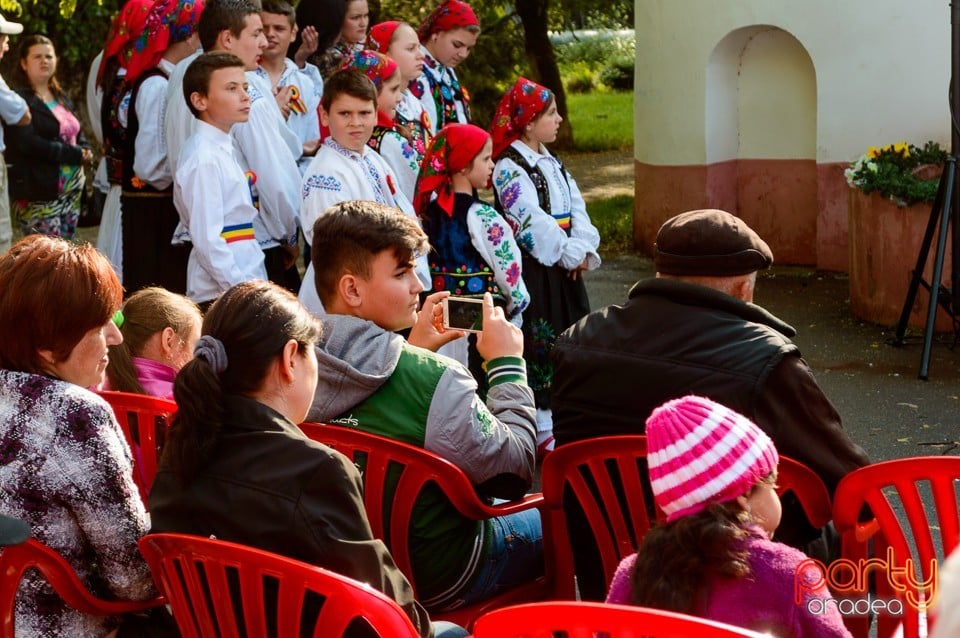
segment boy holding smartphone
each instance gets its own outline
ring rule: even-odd
[[[442,292],[429,296],[423,312],[418,312],[422,284],[415,273],[415,261],[427,248],[427,238],[416,221],[393,208],[368,201],[345,201],[331,207],[314,223],[312,249],[316,288],[327,314],[318,353],[319,382],[308,420],[339,423],[422,447],[461,467],[482,497],[520,499],[532,483],[535,461],[535,412],[532,392],[527,385],[520,330],[508,322],[488,293],[483,300],[483,327],[477,348],[485,360],[489,387],[486,404],[476,395],[477,383],[463,364],[407,342],[394,331],[412,327],[410,341],[438,346],[451,338],[435,329]],[[413,522],[412,561],[420,599],[433,612],[482,600],[500,589],[519,584],[543,573],[542,536],[539,514],[535,509],[483,522],[463,518],[441,494],[421,494],[422,518]]]

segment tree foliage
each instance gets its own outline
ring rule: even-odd
[[[4,0],[0,0],[0,7],[5,17],[24,24],[24,34],[41,33],[47,35],[54,43],[58,57],[58,77],[75,105],[79,105],[90,62],[102,48],[113,16],[117,10],[116,0]],[[7,79],[18,58],[18,36],[11,36],[10,52],[4,56],[0,70]]]

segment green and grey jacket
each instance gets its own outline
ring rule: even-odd
[[[531,485],[535,466],[535,409],[532,391],[527,387],[525,365],[520,357],[502,357],[486,363],[489,388],[486,404],[477,395],[477,384],[466,367],[451,359],[408,344],[403,338],[368,321],[344,315],[326,315],[322,339],[317,348],[319,380],[309,420],[344,425],[422,447],[456,464],[466,473],[482,498],[519,499]],[[441,494],[424,492],[417,507],[423,512],[417,516],[412,529],[411,557],[420,600],[428,607],[441,607],[469,584],[486,557],[488,525],[462,517]]]

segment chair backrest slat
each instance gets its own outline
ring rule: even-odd
[[[175,402],[147,395],[113,391],[103,391],[99,393],[112,407],[133,455],[134,461],[134,478],[145,505],[150,489],[157,472],[160,451],[165,438],[165,431],[177,409]]]
[[[344,576],[287,557],[225,541],[181,534],[165,533],[149,535],[140,540],[140,548],[167,595],[182,635],[186,638],[232,638],[273,635],[279,638],[298,638],[304,634],[330,638],[340,636],[359,618],[367,622],[377,635],[390,638],[417,637],[419,633],[401,608],[382,593]]]
[[[956,490],[957,482],[960,478],[960,457],[940,457],[903,458],[874,464],[855,470],[841,480],[834,497],[833,520],[842,537],[842,557],[854,561],[871,557],[886,562],[888,546],[892,551],[895,567],[904,568],[910,560],[914,569],[920,569],[921,580],[930,579],[937,560],[949,555],[958,545],[958,530],[960,526]],[[884,572],[876,579],[876,598],[890,600],[898,597],[903,603],[903,615],[893,615],[881,609],[877,618],[878,636],[889,636],[902,621],[904,637],[913,638],[918,637],[925,622],[920,611],[908,602],[917,600],[921,592],[910,586],[909,597],[891,587]],[[868,636],[869,618],[849,614],[844,620],[855,637]],[[873,518],[860,521],[867,505]],[[939,541],[933,532],[939,528]]]

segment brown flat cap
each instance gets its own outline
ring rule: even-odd
[[[719,276],[731,276],[747,274],[769,268],[773,262],[773,255],[768,245],[742,220],[722,210],[709,209],[689,211],[678,215],[666,221],[659,229],[655,245],[656,252],[654,260],[658,272],[673,275]]]

